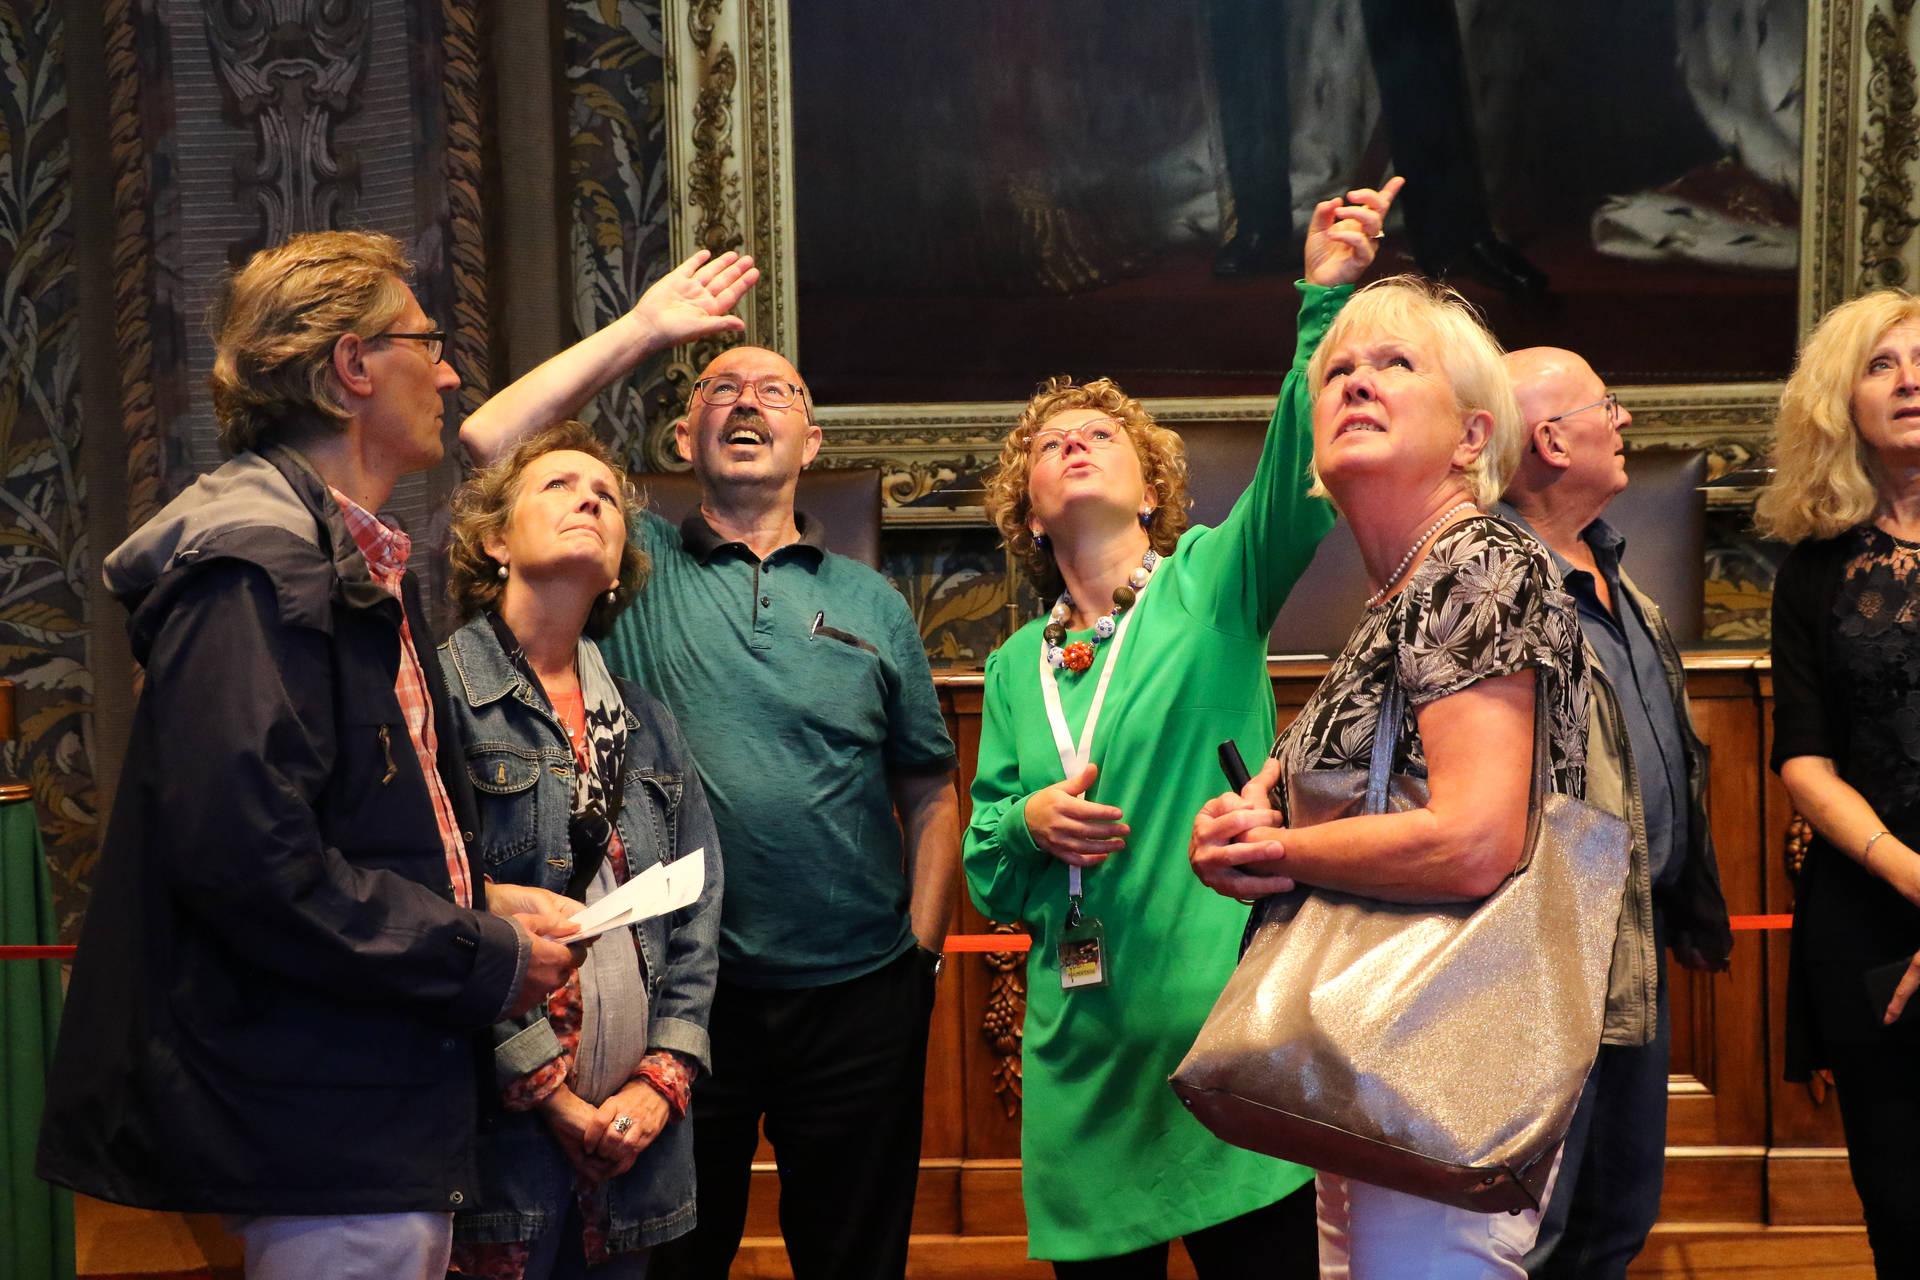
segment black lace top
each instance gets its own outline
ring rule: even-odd
[[[1849,748],[1841,775],[1863,795],[1890,827],[1920,826],[1920,544],[1904,542],[1870,524],[1853,531],[1854,541],[1833,606],[1834,656],[1850,689],[1845,707],[1837,709],[1845,718]]]
[[[1783,560],[1774,585],[1772,619],[1774,714],[1773,769],[1798,756],[1824,757],[1873,807],[1882,824],[1908,843],[1920,840],[1920,545],[1902,542],[1867,524],[1830,539],[1801,543]],[[1794,927],[1788,974],[1785,1075],[1799,1081],[1843,1055],[1872,1051],[1920,1052],[1920,1023],[1882,1028],[1882,1005],[1869,1000],[1862,975],[1871,968],[1910,957],[1920,948],[1920,909],[1816,832],[1794,891]]]

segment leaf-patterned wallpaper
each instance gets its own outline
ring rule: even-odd
[[[567,167],[574,326],[579,336],[596,332],[629,310],[646,288],[669,268],[668,211],[662,20],[660,0],[568,0],[564,14],[563,53],[567,90]],[[658,400],[669,394],[660,375],[670,356],[663,352],[630,376],[615,382],[582,413],[632,466],[643,467],[642,448],[650,412],[665,412]]]
[[[658,0],[568,0],[564,17],[563,54],[568,91],[568,170],[574,328],[579,335],[595,332],[625,312],[648,286],[672,265],[668,240],[668,179],[665,122],[662,11]],[[882,568],[911,605],[935,666],[976,669],[1007,631],[1005,560],[989,530],[922,532],[890,530]],[[646,425],[675,411],[676,386],[666,378],[666,353],[612,386],[582,413],[632,466],[644,469]]]
[[[19,735],[0,755],[9,776],[30,781],[55,878],[56,909],[65,926],[84,895],[76,887],[93,860],[97,811],[91,754],[92,684],[88,668],[86,584],[93,560],[85,536],[85,482],[80,458],[79,347],[70,199],[69,123],[64,65],[64,0],[0,0],[0,674],[18,685]]]

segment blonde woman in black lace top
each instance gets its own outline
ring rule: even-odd
[[[1910,1276],[1920,1264],[1920,1028],[1920,1010],[1897,1022],[1920,980],[1920,705],[1920,298],[1886,289],[1839,306],[1810,334],[1784,395],[1774,456],[1775,476],[1756,511],[1761,530],[1795,545],[1777,575],[1773,600],[1774,768],[1815,833],[1797,889],[1789,971],[1787,1077],[1798,1081],[1825,1067],[1835,1078],[1854,1182],[1860,1194],[1879,1276]]]

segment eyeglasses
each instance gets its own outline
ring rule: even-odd
[[[1048,457],[1062,449],[1069,437],[1078,439],[1086,449],[1110,447],[1120,439],[1125,429],[1116,419],[1098,419],[1070,428],[1051,428],[1037,431],[1029,438],[1029,451],[1035,459]]]
[[[1606,419],[1609,426],[1618,427],[1625,414],[1616,395],[1610,392],[1602,399],[1569,411],[1543,419],[1544,423],[1551,423],[1575,416],[1597,407],[1605,406],[1607,415]]]
[[[437,365],[441,360],[447,335],[444,331],[432,331],[420,333],[384,333],[375,336],[380,339],[421,341],[424,345],[424,350],[430,364]]]
[[[749,381],[725,375],[717,375],[700,379],[694,383],[694,393],[707,403],[718,406],[730,405],[738,401],[745,390],[751,388],[761,408],[779,409],[789,407],[804,396],[803,388],[787,381],[771,378]]]

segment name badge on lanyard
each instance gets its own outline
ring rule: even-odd
[[[1081,914],[1080,907],[1080,894],[1070,891],[1068,916],[1057,945],[1061,988],[1067,990],[1088,987],[1105,987],[1108,981],[1103,926],[1098,918]]]
[[[1077,743],[1069,732],[1057,684],[1057,673],[1046,661],[1044,644],[1039,657],[1039,675],[1047,715],[1065,779],[1077,776],[1088,764],[1095,730],[1113,674],[1118,667],[1129,628],[1152,579],[1140,588],[1134,605],[1120,618]],[[1108,986],[1110,973],[1101,920],[1080,911],[1083,894],[1082,867],[1068,866],[1068,915],[1055,946],[1062,990]]]

